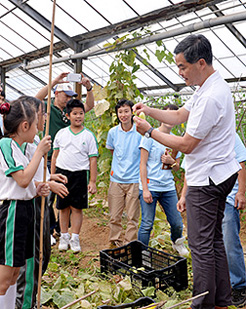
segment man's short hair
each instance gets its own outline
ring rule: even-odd
[[[85,113],[85,111],[84,104],[79,99],[71,99],[67,102],[66,107],[66,111],[69,116],[70,114],[73,109],[73,108],[80,107],[78,108],[82,108],[83,112]]]
[[[205,60],[208,65],[212,65],[212,57],[213,59],[212,49],[211,45],[208,39],[204,36],[200,34],[198,35],[190,35],[181,41],[176,47],[174,51],[175,55],[182,53],[183,53],[185,58],[187,62],[192,64],[197,62],[201,58]]]

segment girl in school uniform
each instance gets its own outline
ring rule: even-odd
[[[10,104],[5,104],[0,107],[0,112],[3,116],[5,132],[5,137],[0,140],[0,199],[1,203],[0,208],[0,309],[15,309],[16,283],[20,267],[25,264],[25,260],[33,256],[34,218],[34,209],[33,198],[38,195],[48,196],[50,190],[47,183],[35,182],[33,178],[36,172],[42,158],[50,149],[51,145],[51,140],[50,136],[45,137],[39,144],[30,163],[28,159],[24,154],[21,147],[25,142],[29,143],[33,143],[37,130],[37,115],[33,106],[24,99],[19,98]]]
[[[40,230],[41,204],[41,198],[40,196],[34,199],[35,211],[35,221],[34,228],[35,232],[34,249],[34,256],[26,261],[25,265],[22,268],[21,266],[17,282],[16,309],[27,308],[34,308],[36,304],[36,299],[38,287],[39,269]],[[51,252],[50,233],[50,212],[46,198],[44,207],[43,222],[43,249],[42,272],[43,275],[46,270],[49,262]],[[68,193],[66,186],[62,184],[67,182],[67,177],[61,174],[50,175],[48,168],[47,169],[46,180],[48,183],[51,191],[62,197],[66,196]],[[22,96],[18,99],[22,99],[29,103],[34,107],[37,114],[38,121],[37,124],[37,128],[39,132],[43,132],[46,118],[45,115],[45,107],[43,102],[35,97],[27,96]],[[22,146],[24,153],[31,162],[40,141],[39,135],[37,133],[33,143],[24,143]],[[34,181],[43,181],[44,165],[44,160],[43,157],[34,176]]]

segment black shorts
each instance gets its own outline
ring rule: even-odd
[[[20,267],[25,265],[25,260],[33,257],[34,248],[34,201],[32,200],[22,201],[24,200],[8,200],[3,202],[0,206],[0,265],[7,265],[13,267]]]
[[[70,206],[71,206],[77,209],[84,209],[88,208],[88,191],[87,187],[88,181],[87,182],[88,171],[86,170],[78,171],[74,171],[74,172],[66,170],[60,168],[56,168],[56,173],[60,173],[66,176],[67,176],[68,182],[66,186],[69,192],[68,196],[64,198],[57,196],[57,206],[56,204],[57,209],[64,209]]]

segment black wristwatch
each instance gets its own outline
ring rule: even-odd
[[[152,126],[148,131],[146,131],[144,135],[146,138],[150,138],[151,136],[151,134],[154,129]]]

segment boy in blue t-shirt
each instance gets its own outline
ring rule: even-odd
[[[110,230],[109,234],[110,248],[117,247],[137,239],[138,223],[140,213],[139,192],[139,175],[140,153],[139,145],[141,140],[141,136],[137,131],[132,119],[132,112],[133,102],[122,98],[117,104],[115,108],[117,117],[120,123],[109,130],[107,138],[106,146],[111,152],[113,156],[110,177],[110,184],[108,192],[108,201],[110,217],[109,226]],[[122,224],[121,222],[124,209],[126,209],[127,217],[127,226],[124,239],[122,237]]]

